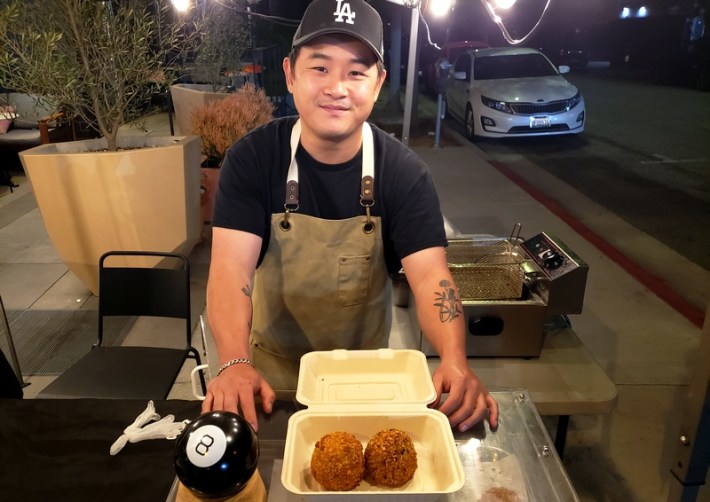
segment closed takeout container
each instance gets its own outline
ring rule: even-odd
[[[310,500],[358,500],[436,500],[443,494],[459,491],[466,481],[448,418],[438,411],[426,407],[437,397],[424,355],[420,351],[408,350],[379,349],[359,351],[340,350],[308,353],[301,360],[296,399],[309,408],[291,415],[288,425],[281,478],[282,484],[288,491]],[[313,478],[310,469],[310,460],[316,442],[327,433],[341,431],[353,433],[365,448],[370,438],[379,431],[394,427],[410,434],[416,451],[418,467],[412,480],[403,486],[395,489],[371,485],[364,479],[353,491],[327,491]]]

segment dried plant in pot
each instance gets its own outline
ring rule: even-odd
[[[252,130],[272,120],[274,108],[262,89],[256,89],[252,84],[248,84],[220,100],[209,102],[194,109],[191,118],[192,131],[201,138],[202,164],[201,184],[202,192],[202,208],[203,222],[207,223],[211,221],[213,204],[220,167],[228,148]]]
[[[170,86],[170,93],[175,114],[175,129],[179,135],[196,135],[191,126],[192,110],[209,102],[223,99],[228,92],[233,92],[235,83],[230,75],[242,68],[242,55],[249,46],[249,36],[246,0],[232,0],[228,2],[212,0],[199,0],[199,8],[195,8],[195,13],[200,19],[199,43],[195,47],[193,54],[195,58],[185,65],[184,71],[179,80]]]

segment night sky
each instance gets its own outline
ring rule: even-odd
[[[504,40],[482,5],[482,0],[457,0],[453,15],[442,19],[434,19],[426,10],[429,0],[423,0],[423,11],[430,28],[433,41],[440,44],[445,42],[448,33],[450,40],[481,39],[488,39],[492,45],[504,44]],[[575,29],[582,29],[614,19],[618,10],[618,0],[552,0],[550,6],[538,32],[537,38],[558,36]],[[516,38],[520,38],[530,30],[542,13],[547,0],[518,0],[505,18],[507,28]],[[299,19],[310,0],[261,0],[256,9],[291,19]],[[386,21],[393,16],[401,17],[404,31],[409,31],[410,10],[385,0],[370,0],[371,4],[378,10]],[[423,24],[419,30],[424,31]]]
[[[540,26],[535,36],[538,40],[558,37],[575,29],[585,29],[615,19],[617,12],[617,0],[552,0]],[[439,20],[433,18],[424,10],[434,41],[442,43],[446,40],[447,32],[450,40],[486,40],[491,45],[507,45],[499,31],[484,8],[480,0],[457,0],[452,16]],[[508,14],[501,14],[508,30],[514,38],[521,38],[530,31],[543,12],[547,0],[518,0]],[[372,4],[383,13],[397,12],[407,20],[402,26],[409,30],[409,13],[405,8],[397,6],[383,0],[372,0]]]
[[[618,16],[618,0],[552,0],[550,6],[534,36],[524,45],[541,48],[564,45],[560,40],[578,31],[583,33],[612,21]],[[448,40],[481,40],[492,46],[503,46],[508,45],[497,26],[493,23],[480,0],[457,0],[453,14],[438,20],[426,11],[428,0],[423,0],[424,17],[429,27],[430,37],[435,44],[442,45]],[[547,0],[518,0],[506,16],[501,14],[508,30],[514,38],[520,39],[530,31],[542,13]],[[291,19],[300,19],[310,0],[263,0],[256,6],[257,10]],[[410,24],[410,9],[385,0],[370,0],[371,4],[379,11],[386,25],[398,17],[401,21],[403,46],[407,47]],[[437,50],[428,44],[425,25],[421,23],[419,28],[421,56],[425,56]],[[386,44],[390,34],[386,32]]]

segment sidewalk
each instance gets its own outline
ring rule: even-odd
[[[619,395],[616,410],[608,416],[572,416],[564,464],[581,498],[592,501],[634,500],[646,502],[667,500],[670,460],[679,426],[676,409],[684,401],[689,373],[694,367],[694,353],[702,332],[683,315],[667,304],[573,228],[494,167],[483,152],[455,131],[445,130],[444,138],[457,139],[459,145],[433,149],[433,137],[427,145],[413,147],[430,167],[439,193],[443,212],[455,227],[463,233],[479,233],[508,236],[517,222],[522,224],[522,235],[528,237],[544,231],[557,236],[590,265],[583,312],[570,318],[575,332],[617,386]],[[525,159],[511,159],[505,163],[516,175],[546,193],[553,194],[573,220],[581,221],[606,240],[608,245],[618,250],[704,310],[710,296],[710,273],[638,230]],[[419,102],[421,122],[433,124],[435,103],[425,97]],[[698,500],[710,500],[707,488]],[[495,381],[486,384],[495,388]]]
[[[564,222],[495,168],[480,150],[455,133],[447,130],[445,147],[434,150],[420,133],[412,147],[431,168],[444,213],[460,232],[508,236],[516,223],[522,223],[522,236],[532,236],[542,231],[554,234],[590,265],[583,314],[570,316],[574,330],[618,387],[619,397],[616,411],[604,416],[572,416],[564,464],[582,501],[665,501],[668,487],[670,454],[678,427],[678,418],[674,413],[683,397],[701,331],[647,289]],[[89,306],[96,299],[68,272],[49,241],[26,179],[18,174],[13,179],[21,186],[11,194],[0,186],[0,291],[7,309],[75,309]],[[605,237],[622,236],[632,252],[633,245],[669,258],[668,251],[648,236],[635,232],[579,194],[544,175],[543,171],[532,164],[512,166],[523,176],[544,180],[549,189],[564,191],[580,210],[589,211],[583,218]],[[190,255],[196,272],[194,298],[198,314],[204,306],[204,288],[209,260],[209,241],[204,242]],[[708,277],[679,260],[675,272],[702,295],[710,281]],[[150,119],[147,134],[167,134],[167,120],[163,114]],[[52,377],[28,377],[32,384],[25,389],[28,398],[36,394]],[[182,375],[172,397],[191,396],[186,375]],[[422,99],[419,106],[424,120],[433,117],[433,102]],[[649,257],[649,266],[665,267]],[[378,109],[374,122],[383,118]],[[494,389],[496,382],[485,382]]]

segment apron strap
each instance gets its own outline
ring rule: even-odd
[[[291,156],[291,160],[288,172],[285,202],[284,207],[287,212],[292,211],[297,211],[299,206],[298,179],[298,166],[296,160],[296,153],[300,139],[301,129],[300,117],[294,125],[291,132],[290,142]]]
[[[364,121],[362,130],[363,146],[363,151],[361,189],[360,202],[362,206],[368,208],[374,206],[374,149],[373,134],[370,125]]]
[[[362,172],[360,198],[360,202],[362,206],[368,208],[374,206],[374,147],[373,134],[370,125],[365,121],[362,127],[363,149]],[[298,185],[299,181],[298,168],[296,157],[297,148],[300,141],[301,127],[300,119],[298,119],[292,128],[290,140],[291,156],[291,160],[287,176],[286,196],[284,206],[287,212],[293,211],[297,211],[299,207],[299,194]]]

